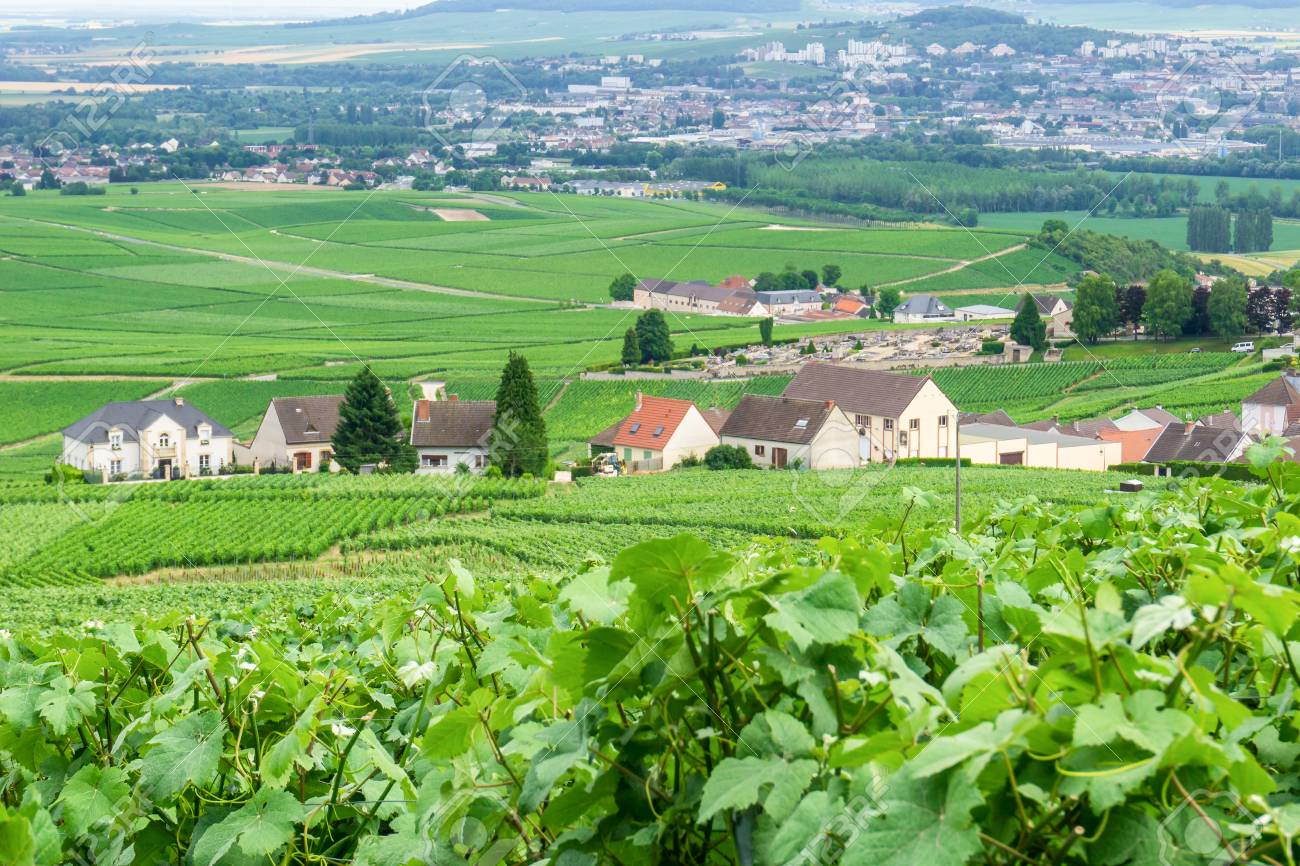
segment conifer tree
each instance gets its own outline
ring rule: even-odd
[[[401,455],[403,430],[396,406],[389,391],[368,366],[363,368],[349,385],[339,411],[340,419],[332,440],[335,461],[347,471],[355,473],[365,464],[393,464]]]
[[[508,477],[518,477],[527,473],[540,478],[545,472],[549,455],[545,426],[535,384],[526,357],[511,351],[504,368],[496,396],[496,412],[489,447],[489,460]]]

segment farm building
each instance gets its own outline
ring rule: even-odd
[[[1087,436],[1067,434],[1054,427],[1050,429],[1036,429],[1025,426],[1010,426],[994,423],[975,423],[962,426],[960,432],[961,456],[978,464],[1027,466],[1037,468],[1068,469],[1103,471],[1122,461],[1122,443]]]
[[[63,429],[62,463],[84,470],[101,472],[108,478],[171,478],[215,474],[233,461],[234,438],[231,431],[179,397],[168,399],[109,403]]]
[[[619,455],[629,472],[670,470],[686,457],[702,458],[709,448],[719,444],[718,430],[725,415],[714,410],[704,413],[688,400],[646,396],[637,391],[632,413],[591,440],[589,445],[593,453],[612,450]]]
[[[496,401],[463,401],[453,398],[445,401],[418,400],[414,403],[410,436],[410,443],[416,450],[419,460],[418,474],[452,474],[462,464],[472,472],[480,473],[487,469],[491,436],[495,423]]]
[[[294,472],[319,471],[338,471],[339,467],[333,460],[332,439],[339,420],[339,411],[344,399],[342,395],[277,398],[272,400],[265,413],[253,441],[248,448],[249,459],[254,460],[261,466],[291,466]]]
[[[850,417],[860,437],[860,457],[866,462],[888,462],[898,458],[922,457],[941,458],[950,457],[956,444],[953,434],[958,410],[930,377],[911,376],[825,363],[812,362],[804,365],[783,392],[783,396],[802,400],[833,401]]]
[[[721,427],[721,443],[745,448],[756,465],[783,468],[790,466],[812,469],[856,468],[861,462],[857,432],[849,416],[831,400],[817,401],[755,395],[746,395]]]
[[[991,320],[1009,320],[1015,317],[1015,311],[989,304],[977,304],[958,308],[953,312],[957,321]]]

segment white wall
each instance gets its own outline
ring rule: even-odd
[[[1277,435],[1281,435],[1288,425],[1286,414],[1286,407],[1273,405],[1243,403],[1242,426],[1245,432]]]
[[[708,450],[720,442],[719,438],[697,407],[692,406],[667,442],[662,452],[663,466],[665,470],[673,468],[685,457],[692,456],[702,458]]]
[[[455,474],[458,464],[463,463],[467,465],[472,473],[481,474],[486,468],[489,449],[481,447],[420,447],[416,449],[419,459],[417,474]],[[425,466],[425,456],[441,455],[448,458],[445,466]],[[476,456],[483,456],[484,466],[480,468],[476,467],[475,461]]]
[[[827,419],[811,443],[809,461],[804,464],[812,469],[855,468],[861,464],[859,439],[857,431],[848,415],[838,408]]]

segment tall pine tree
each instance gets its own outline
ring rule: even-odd
[[[1037,304],[1031,295],[1026,293],[1022,298],[1019,308],[1010,328],[1010,334],[1013,340],[1022,345],[1029,345],[1036,351],[1041,351],[1047,347],[1046,332],[1046,325],[1042,320]]]
[[[347,471],[355,473],[365,464],[399,464],[406,469],[407,460],[403,460],[402,427],[396,406],[388,389],[368,367],[364,367],[350,383],[339,411],[340,418],[332,442],[335,461]]]
[[[504,368],[496,396],[496,413],[490,439],[489,452],[491,464],[500,468],[506,477],[517,477],[527,474],[540,478],[545,473],[549,455],[545,426],[535,384],[527,360],[521,355],[511,351]]]
[[[641,361],[646,363],[671,360],[673,348],[668,325],[663,313],[658,310],[649,310],[639,316],[635,324],[635,328],[641,352]]]
[[[638,336],[635,328],[630,328],[625,332],[621,355],[621,361],[624,366],[634,366],[641,362],[641,351]]]

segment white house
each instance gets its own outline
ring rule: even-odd
[[[756,465],[777,468],[793,466],[809,469],[855,468],[861,464],[857,432],[849,416],[832,401],[815,401],[747,394],[724,422],[721,432],[721,443],[745,448]]]
[[[715,424],[690,401],[644,395],[638,391],[633,412],[619,422],[609,443],[631,471],[657,471],[670,469],[687,457],[702,458],[708,450],[721,442]]]
[[[806,400],[833,401],[849,415],[859,435],[861,460],[871,462],[889,462],[898,458],[943,458],[954,456],[957,409],[930,377],[913,376],[817,362],[804,365],[783,392],[783,396]]]
[[[443,401],[419,400],[414,403],[410,440],[419,457],[418,474],[452,474],[462,464],[475,473],[482,473],[488,467],[491,436],[495,423],[496,401],[462,401],[454,398]]]
[[[955,318],[952,308],[934,296],[925,294],[920,294],[906,298],[893,312],[893,322],[898,323],[922,323],[936,321],[951,321]]]
[[[1242,405],[1242,428],[1247,432],[1262,435],[1283,435],[1292,422],[1300,419],[1300,379],[1281,374],[1277,379],[1270,382],[1243,400]]]
[[[291,466],[296,473],[323,470],[338,471],[340,467],[333,460],[332,440],[339,421],[339,409],[345,399],[342,395],[275,398],[269,404],[255,437],[249,448],[249,457],[263,466]]]
[[[102,472],[111,479],[148,477],[169,478],[215,474],[233,461],[234,438],[232,432],[180,398],[109,403],[64,429],[61,462],[85,470]]]

